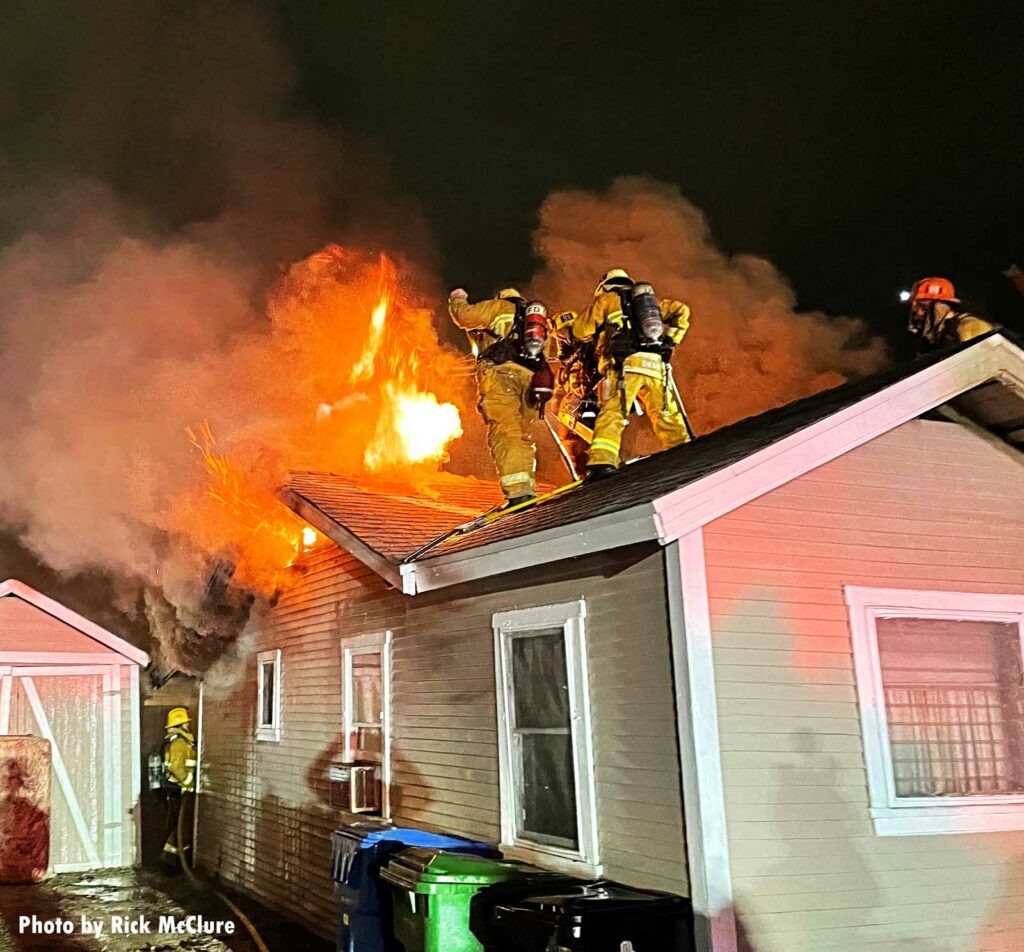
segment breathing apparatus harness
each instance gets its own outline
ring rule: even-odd
[[[957,344],[959,340],[957,327],[966,314],[952,309],[942,320],[938,319],[936,312],[937,301],[926,301],[926,314],[919,315],[912,310],[908,324],[908,330],[919,337],[919,353],[925,353]]]
[[[554,376],[544,355],[544,350],[548,335],[547,310],[540,301],[530,301],[520,298],[506,298],[515,306],[515,312],[509,333],[497,339],[479,353],[477,360],[496,365],[509,362],[516,363],[534,372],[528,395],[529,403],[543,415],[544,407],[554,392]]]
[[[606,324],[603,352],[611,361],[617,375],[617,387],[622,405],[623,416],[628,417],[629,409],[626,405],[625,388],[625,363],[631,356],[638,354],[654,354],[660,357],[663,389],[663,412],[668,408],[668,392],[672,381],[670,362],[673,345],[666,335],[664,322],[658,300],[651,284],[644,282],[633,282],[631,286],[612,288],[619,297],[622,316],[621,324]]]
[[[162,741],[159,753],[150,755],[149,762],[149,783],[150,789],[159,789],[165,793],[177,795],[192,789],[194,782],[194,774],[195,760],[186,760],[186,766],[190,768],[184,783],[180,782],[172,775],[168,755],[172,744],[179,739],[183,739],[194,747],[195,743],[194,737],[190,733],[179,730],[171,730],[166,733]]]
[[[621,363],[633,353],[657,353],[666,363],[672,353],[672,346],[665,337],[665,327],[658,301],[652,286],[645,282],[636,282],[630,287],[614,289],[619,297],[623,316],[621,329],[616,328],[609,336],[609,352],[616,364],[616,369],[621,371]]]

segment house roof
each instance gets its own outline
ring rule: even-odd
[[[92,640],[122,656],[127,661],[143,666],[149,664],[149,657],[145,652],[74,611],[18,580],[9,579],[0,583],[0,598],[9,597],[18,598],[66,624]]]
[[[658,526],[661,504],[690,487],[705,487],[715,475],[730,474],[773,447],[798,443],[805,432],[809,440],[831,420],[841,422],[852,408],[884,403],[902,393],[916,394],[920,383],[943,377],[943,388],[904,399],[911,418],[949,401],[969,419],[1018,447],[1024,442],[1024,404],[1017,393],[1006,388],[1007,373],[1002,361],[1005,356],[1024,373],[1023,353],[1005,333],[995,332],[967,343],[815,395],[725,427],[685,445],[634,462],[603,481],[584,486],[519,513],[513,513],[466,534],[452,536],[415,559],[410,559],[424,544],[488,509],[499,496],[495,485],[452,477],[427,489],[427,498],[411,494],[389,495],[387,487],[368,488],[347,477],[307,473],[294,475],[287,488],[336,526],[365,543],[387,562],[388,577],[432,574],[444,563],[467,560],[477,551],[505,549],[529,539],[555,539],[576,527],[621,524],[621,546],[640,537],[661,538],[664,526]],[[653,522],[654,532],[649,534],[636,520]],[[627,526],[624,513],[633,519]]]
[[[498,485],[473,478],[440,473],[418,482],[415,487],[406,484],[326,473],[298,472],[292,474],[281,496],[291,508],[330,538],[393,582],[398,576],[397,567],[412,553],[440,535],[470,520],[501,502],[502,494]]]

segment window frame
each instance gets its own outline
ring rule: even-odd
[[[581,599],[571,602],[495,613],[492,618],[495,656],[499,765],[499,779],[502,846],[558,860],[584,864],[599,872],[599,850],[597,830],[597,807],[585,621],[587,604]],[[561,627],[563,631],[569,698],[569,716],[574,763],[578,848],[574,850],[517,836],[518,785],[515,774],[514,735],[511,721],[514,693],[508,661],[509,648],[517,633]]]
[[[959,621],[985,621],[1016,625],[1024,669],[1024,596],[877,588],[847,585],[843,588],[849,611],[857,693],[863,741],[871,815],[876,835],[889,836],[1024,830],[1024,793],[943,797],[897,797],[876,628],[878,618],[930,618]]]
[[[381,818],[388,819],[391,815],[392,749],[391,726],[391,654],[393,631],[389,629],[378,632],[341,638],[343,760],[349,764],[355,760],[355,751],[351,745],[352,728],[360,726],[376,726],[353,721],[354,695],[352,656],[360,654],[379,653],[381,658],[381,761],[380,766],[381,788]]]
[[[256,734],[257,741],[272,742],[280,742],[283,734],[282,719],[282,653],[279,648],[258,652],[256,669],[257,675]],[[273,717],[270,723],[263,723],[264,697],[264,683],[263,668],[269,665],[273,667],[274,675],[274,696],[272,700],[272,709]]]

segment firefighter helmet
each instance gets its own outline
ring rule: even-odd
[[[911,304],[921,301],[937,301],[951,303],[959,303],[954,286],[948,279],[940,277],[927,277],[916,282],[911,291],[910,300]]]
[[[515,288],[508,287],[498,291],[496,295],[497,299],[502,300],[511,300],[522,299],[522,294]]]
[[[618,268],[607,270],[595,288],[594,296],[596,297],[605,292],[614,288],[628,288],[632,286],[633,282],[628,273],[624,269]]]
[[[169,729],[190,722],[190,717],[186,708],[178,707],[170,710],[167,715],[165,729]]]

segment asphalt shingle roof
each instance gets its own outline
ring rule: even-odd
[[[472,519],[502,501],[499,485],[472,478],[439,474],[413,488],[407,485],[329,473],[297,472],[292,474],[286,488],[303,497],[332,520],[347,529],[389,561],[397,564],[421,546],[445,532]]]
[[[605,480],[582,486],[531,508],[504,516],[467,534],[454,536],[430,549],[421,559],[425,560],[568,525],[644,504],[726,467],[949,357],[954,350],[944,350],[724,427],[687,444],[633,462]],[[295,473],[287,486],[397,565],[429,541],[484,512],[501,500],[497,485],[474,479],[442,474],[417,492],[372,485],[345,476],[317,473]],[[980,338],[954,349],[961,350],[984,338]]]

